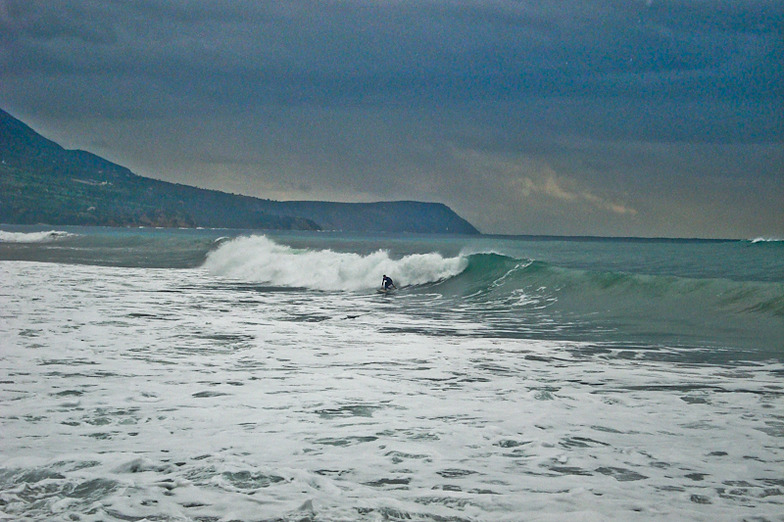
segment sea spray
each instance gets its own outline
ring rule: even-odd
[[[0,230],[0,242],[13,243],[37,243],[50,242],[59,239],[72,236],[73,234],[64,231],[54,230],[35,232],[13,232]]]
[[[218,248],[208,254],[204,267],[216,275],[232,279],[281,286],[331,291],[356,291],[372,288],[380,284],[382,275],[387,274],[401,285],[420,285],[449,278],[461,272],[468,264],[464,257],[445,258],[438,253],[412,254],[399,259],[392,259],[387,251],[381,250],[365,255],[328,250],[298,249],[280,244],[264,236],[243,236],[221,243]]]

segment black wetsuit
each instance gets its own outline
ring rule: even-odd
[[[395,286],[391,278],[387,277],[384,277],[382,283],[385,290],[387,290],[391,287],[394,288]]]

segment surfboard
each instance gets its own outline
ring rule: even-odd
[[[377,293],[384,294],[389,294],[394,293],[395,289],[394,288],[386,289],[382,287],[377,289]]]

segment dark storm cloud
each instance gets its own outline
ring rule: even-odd
[[[544,5],[516,2],[240,2],[218,3],[184,2],[40,2],[23,0],[4,3],[2,30],[7,49],[2,63],[6,74],[84,74],[131,81],[151,80],[151,92],[166,88],[209,101],[247,102],[261,97],[284,103],[390,103],[395,100],[421,104],[461,100],[500,100],[522,96],[562,96],[601,99],[623,96],[638,98],[737,96],[768,98],[781,95],[781,29],[783,8],[776,2],[557,2]]]
[[[700,199],[699,180],[710,179],[711,195],[718,196],[722,179],[761,179],[759,190],[769,193],[781,184],[782,100],[784,3],[773,1],[452,1],[321,2],[63,1],[0,0],[0,101],[2,107],[51,129],[75,147],[101,143],[99,151],[147,175],[269,197],[325,197],[347,200],[400,198],[444,200],[487,231],[606,233],[665,234],[673,228],[659,214],[673,215],[672,201],[680,201],[683,216],[707,212],[714,221],[719,215]],[[751,223],[752,204],[738,213],[738,222]]]

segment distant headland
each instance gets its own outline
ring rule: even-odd
[[[444,204],[409,201],[354,203],[307,201],[274,201],[161,181],[136,175],[128,169],[85,151],[67,150],[37,133],[21,121],[0,109],[0,223],[25,224],[118,226],[195,227],[309,230],[336,230],[350,232],[435,233],[478,234],[478,230]]]

